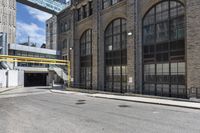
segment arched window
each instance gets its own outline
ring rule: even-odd
[[[63,42],[62,49],[67,49],[68,47],[68,40],[66,38]]]
[[[105,37],[105,90],[107,91],[122,92],[126,89],[127,83],[127,75],[126,71],[127,67],[127,39],[126,20],[124,19],[120,18],[115,20],[110,23],[105,31],[104,35]]]
[[[82,36],[80,40],[80,87],[82,88],[91,89],[92,87],[92,31],[91,29],[86,31],[85,31]]]
[[[143,87],[143,91],[145,94],[160,95],[164,96],[181,97],[186,97],[185,70],[185,23],[184,6],[179,2],[175,0],[166,0],[152,7],[148,12],[143,19],[143,82],[144,86]]]

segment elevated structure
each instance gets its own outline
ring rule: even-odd
[[[9,54],[8,56],[4,55],[0,55],[0,61],[9,62],[10,62],[15,66],[11,67],[15,70],[19,70],[24,71],[25,75],[27,73],[48,73],[50,79],[54,80],[55,82],[59,82],[59,79],[62,79],[64,81],[70,80],[70,62],[66,60],[58,60],[57,57],[60,53],[58,51],[49,49],[33,47],[29,46],[25,46],[17,44],[10,44],[9,47]],[[54,78],[50,78],[51,76],[52,75],[56,75],[59,77]]]
[[[65,74],[61,71],[62,70],[57,68],[55,69],[52,70],[55,71],[58,75],[59,76],[63,76],[68,82],[68,86],[70,86],[70,62],[65,60],[49,59],[42,58],[28,57],[20,56],[4,55],[0,55],[0,62],[17,63],[30,63],[34,64],[34,63],[38,64],[55,65],[59,65],[66,66],[67,68],[68,74],[64,76],[62,75]],[[25,72],[31,69],[26,70],[26,68],[22,70],[19,70],[25,74],[20,76],[24,76],[23,79],[25,79],[24,82],[26,82],[26,78],[28,74],[29,75],[32,74],[29,72],[30,73]],[[39,76],[43,74],[42,72],[41,74],[41,69],[42,68],[37,68],[36,70],[34,67],[33,71],[38,70],[38,72],[33,72],[35,73],[34,75]],[[29,80],[30,79],[33,80],[33,75],[31,75],[32,76],[29,76]],[[42,69],[44,72],[45,70],[46,69]],[[45,75],[44,75],[41,77],[45,77]],[[50,76],[50,72],[48,75]],[[38,78],[41,80],[44,80],[42,79]],[[36,82],[40,82],[38,81],[36,80]],[[29,81],[27,82],[32,82],[30,81]],[[37,73],[37,75],[35,74]],[[46,78],[45,79],[46,81]]]
[[[70,0],[68,2],[64,2],[57,0],[16,0],[16,1],[21,3],[32,7],[43,11],[47,12],[51,14],[56,14],[63,10],[65,7],[69,6],[71,2],[70,1]]]

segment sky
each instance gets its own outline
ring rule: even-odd
[[[17,25],[16,29],[17,27],[16,33],[17,31],[16,38],[17,43],[23,43],[28,41],[28,36],[30,36],[30,42],[36,43],[38,47],[44,43],[46,43],[46,32],[45,30],[46,26],[45,21],[51,17],[52,15],[38,10],[22,4],[18,3],[17,4]]]

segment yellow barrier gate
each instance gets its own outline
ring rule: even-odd
[[[70,85],[71,77],[70,72],[71,74],[70,69],[70,61],[66,60],[51,59],[43,58],[28,57],[20,56],[4,55],[0,55],[0,62],[9,62],[13,63],[17,62],[26,63],[32,63],[43,64],[58,65],[66,66],[67,67],[68,81],[68,88]]]

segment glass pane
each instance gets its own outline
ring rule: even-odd
[[[171,75],[176,75],[178,71],[178,68],[177,63],[171,63]]]
[[[163,85],[161,84],[157,84],[156,89],[157,89],[157,93],[156,91],[157,95],[162,96],[163,92],[162,93],[163,89]]]
[[[165,96],[169,96],[169,84],[163,84],[163,95]]]
[[[177,96],[178,94],[178,86],[176,85],[171,85],[171,95],[173,96]]]
[[[167,41],[169,39],[168,36],[169,32],[168,31],[168,20],[167,22],[163,22],[156,25],[157,34],[157,38],[156,41],[159,42]]]
[[[120,43],[121,45],[120,38],[120,34],[113,36],[113,50],[119,50],[120,48]]]
[[[154,25],[148,25],[143,27],[144,41],[144,45],[150,44],[154,43],[155,38],[155,34]]]
[[[185,63],[183,61],[182,63],[178,63],[178,73],[181,74],[185,74]]]
[[[154,95],[155,93],[155,85],[154,84],[150,84],[149,86],[150,94]]]

